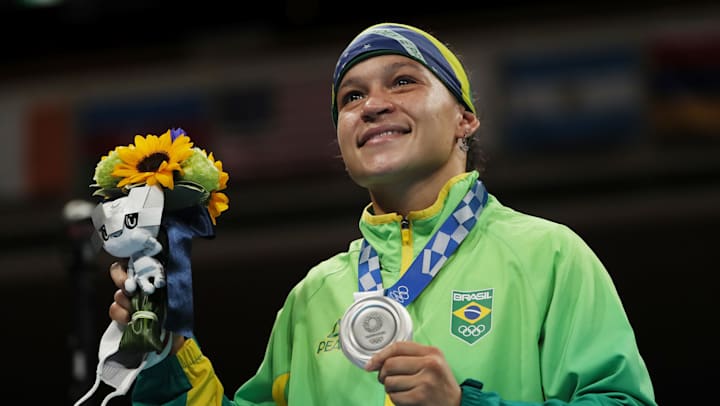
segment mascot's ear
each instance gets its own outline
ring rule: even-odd
[[[97,204],[91,213],[91,217],[94,228],[96,233],[104,223],[106,216],[104,209],[103,202]]]
[[[147,208],[155,208],[164,206],[164,192],[159,187],[155,186],[146,186],[147,190],[147,194],[145,196],[145,202],[142,207]]]

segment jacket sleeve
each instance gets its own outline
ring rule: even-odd
[[[134,385],[132,396],[133,405],[143,406],[148,405],[175,406],[200,404],[207,405],[231,405],[229,401],[224,395],[224,389],[215,373],[210,360],[203,355],[195,339],[188,339],[175,356],[170,356],[156,365],[140,373]]]
[[[617,292],[609,274],[591,249],[571,230],[563,228],[562,235],[552,253],[554,267],[553,280],[540,339],[541,370],[546,400],[542,403],[517,402],[503,398],[501,393],[483,391],[481,382],[470,380],[463,383],[462,406],[506,406],[537,405],[552,406],[569,405],[656,406],[650,376],[638,349],[634,333]]]
[[[291,323],[289,322],[294,295],[291,291],[284,306],[277,314],[263,360],[255,375],[241,385],[235,394],[232,401],[226,396],[223,386],[215,372],[211,362],[201,351],[195,339],[188,339],[175,356],[171,356],[154,366],[140,373],[133,388],[132,401],[134,406],[147,406],[152,405],[169,406],[201,405],[206,406],[286,406],[287,384],[289,380]]]

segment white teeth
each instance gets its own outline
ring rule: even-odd
[[[379,138],[389,136],[400,133],[396,130],[387,130],[376,134],[374,134],[366,139],[366,140],[361,143],[364,144],[368,141],[375,138]]]

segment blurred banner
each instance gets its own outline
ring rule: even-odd
[[[650,43],[648,61],[649,75],[649,90],[652,124],[655,132],[663,141],[678,142],[692,142],[702,139],[720,140],[720,31],[716,29],[712,31],[692,32],[682,32],[655,36]]]
[[[183,128],[198,145],[210,145],[210,139],[208,107],[200,93],[186,90],[168,91],[161,92],[148,89],[133,94],[121,96],[110,94],[103,98],[87,98],[80,101],[75,108],[75,123],[78,142],[78,158],[82,165],[78,169],[78,176],[85,184],[80,186],[87,188],[92,181],[94,166],[101,156],[105,155],[116,146],[133,144],[135,135],[145,136],[149,134],[160,135],[169,129],[178,127]]]
[[[596,49],[578,49],[535,50],[525,53],[517,52],[507,55],[500,61],[500,72],[504,98],[503,133],[507,147],[514,150],[565,149],[585,148],[627,142],[638,135],[642,124],[643,102],[640,57],[637,49],[604,47]]]
[[[13,200],[22,195],[23,189],[26,185],[26,176],[24,172],[26,166],[31,164],[30,162],[26,163],[25,160],[24,138],[20,135],[24,135],[24,127],[23,123],[25,106],[22,101],[0,97],[0,141],[3,145],[0,149],[0,171],[5,174],[11,174],[11,176],[4,176],[0,177],[0,199],[5,200]]]
[[[31,104],[25,113],[24,128],[25,147],[22,161],[24,167],[22,172],[24,175],[23,194],[35,198],[63,196],[67,189],[73,182],[72,151],[78,147],[74,141],[72,130],[72,118],[70,114],[70,107],[65,103],[49,100]]]

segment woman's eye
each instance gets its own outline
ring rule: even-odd
[[[341,100],[343,106],[344,105],[360,99],[362,98],[362,94],[359,92],[349,92],[343,96]]]
[[[412,79],[406,77],[397,78],[395,82],[396,86],[402,86],[410,84],[415,83]]]

